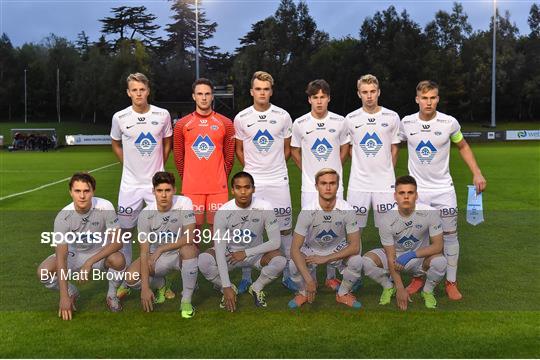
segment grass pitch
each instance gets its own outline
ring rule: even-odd
[[[277,282],[267,287],[269,307],[263,310],[255,308],[249,295],[239,296],[239,312],[230,314],[218,308],[219,296],[201,274],[193,302],[198,312],[193,319],[183,320],[179,313],[179,298],[167,301],[150,314],[142,313],[137,291],[124,302],[124,312],[117,314],[108,313],[105,306],[106,282],[95,282],[79,287],[81,295],[74,321],[63,322],[57,318],[58,294],[42,287],[36,277],[36,267],[53,249],[39,242],[41,231],[51,231],[56,213],[70,201],[66,181],[32,192],[0,201],[1,248],[0,259],[0,357],[207,357],[342,358],[360,357],[443,358],[466,357],[516,358],[540,357],[540,267],[540,238],[538,234],[540,215],[540,147],[538,142],[473,144],[473,149],[489,185],[484,196],[485,222],[475,228],[465,222],[466,185],[473,180],[455,148],[452,153],[451,167],[460,205],[459,232],[461,253],[458,277],[464,297],[461,302],[451,302],[438,290],[438,310],[428,312],[418,294],[407,313],[398,312],[394,303],[385,307],[378,306],[380,287],[367,278],[357,295],[364,305],[360,311],[354,311],[336,303],[333,294],[321,286],[315,303],[291,312],[286,305],[293,295]],[[112,165],[93,173],[97,180],[96,195],[116,203],[122,169],[108,147],[73,147],[47,153],[15,152],[0,152],[0,198],[31,189],[69,177],[74,172]],[[290,161],[289,166],[294,213],[298,214],[300,198],[300,173]],[[363,237],[364,252],[380,245],[371,219]],[[406,174],[406,149],[402,149],[396,174]],[[179,275],[174,274],[174,290],[180,290]],[[171,158],[166,168],[175,171]],[[348,178],[349,162],[345,168],[345,182]],[[237,271],[232,279],[240,279]]]

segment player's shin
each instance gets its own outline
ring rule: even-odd
[[[132,244],[131,242],[128,242],[124,243],[122,248],[121,251],[125,259],[125,262],[127,268],[131,263],[132,261]],[[130,230],[124,230],[123,228],[122,232],[128,231]]]
[[[107,278],[111,280],[109,280],[108,291],[107,296],[112,297],[116,297],[116,292],[118,288],[122,283],[124,279],[125,269],[125,268],[121,270],[116,270],[112,268],[108,268],[108,274]]]
[[[378,267],[372,259],[364,255],[363,260],[363,267],[365,275],[381,285],[385,289],[393,288],[393,284],[389,277],[387,272],[385,269]]]
[[[442,280],[447,269],[447,260],[443,256],[439,256],[432,259],[426,276],[426,281],[422,291],[426,292],[431,293],[439,282]]]
[[[286,261],[285,257],[281,256],[275,256],[269,261],[268,265],[264,266],[261,270],[260,276],[257,279],[252,286],[253,290],[257,292],[261,291],[265,286],[273,280],[277,278],[282,272],[286,265]]]
[[[452,233],[443,235],[444,243],[444,254],[446,258],[448,263],[446,273],[446,277],[449,282],[456,282],[457,276],[457,271],[459,255],[459,250],[460,248],[458,240],[457,233]]]
[[[362,255],[355,255],[351,257],[347,262],[347,266],[343,272],[343,278],[340,286],[338,291],[338,295],[341,296],[351,292],[351,290],[355,282],[361,277],[362,265]]]
[[[292,234],[288,234],[284,235],[282,233],[281,238],[281,244],[280,249],[282,254],[284,254],[286,259],[287,263],[283,271],[283,278],[284,282],[287,278],[290,278],[289,267],[289,261],[291,261],[290,252],[291,245],[292,241]]]
[[[193,259],[182,260],[182,266],[181,271],[183,291],[182,292],[182,302],[191,302],[192,297],[196,284],[198,271],[197,258],[191,258]]]
[[[203,253],[199,255],[198,262],[198,266],[200,271],[207,280],[211,282],[215,285],[220,289],[222,288],[221,280],[219,276],[219,272],[218,267],[216,261],[212,255],[207,253]]]

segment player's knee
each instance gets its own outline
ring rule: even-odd
[[[347,262],[347,267],[354,273],[360,275],[362,270],[363,264],[363,257],[360,255],[353,255],[355,256],[351,256]]]
[[[203,275],[207,279],[210,274],[210,270],[212,266],[217,266],[216,261],[212,255],[208,253],[203,253],[199,255],[198,260],[198,265],[199,269]]]
[[[431,260],[430,266],[436,273],[440,274],[444,274],[446,271],[447,265],[447,261],[445,257],[443,256],[437,256]]]
[[[182,260],[192,259],[193,258],[197,258],[198,256],[198,249],[195,245],[191,244],[183,246],[180,250],[180,255]]]
[[[107,257],[105,264],[107,268],[111,268],[119,271],[125,268],[126,263],[123,254],[119,252],[115,252]]]
[[[287,261],[285,257],[281,255],[279,255],[274,257],[270,260],[269,265],[271,265],[276,268],[279,272],[282,272],[287,264]]]

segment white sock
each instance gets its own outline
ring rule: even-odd
[[[161,276],[151,276],[150,279],[150,288],[153,289],[158,289],[162,288],[165,284],[165,277]]]
[[[290,260],[288,265],[289,267],[289,275],[291,279],[296,286],[299,290],[303,290],[305,287],[304,280],[302,276],[298,270],[294,262],[295,261]]]
[[[257,292],[261,291],[266,285],[276,278],[281,274],[283,270],[286,265],[286,261],[285,257],[281,256],[275,256],[269,261],[268,265],[264,266],[261,270],[260,276],[257,279],[252,286],[253,290]]]
[[[444,254],[447,260],[447,265],[446,276],[447,280],[451,282],[455,282],[457,278],[457,273],[459,253],[459,248],[460,248],[458,240],[457,233],[450,234],[443,234],[444,244]]]
[[[432,292],[438,283],[442,280],[447,269],[447,260],[443,256],[439,256],[432,259],[429,268],[427,272],[426,279],[423,289],[424,292]]]
[[[182,260],[181,277],[182,275],[182,284],[183,288],[182,293],[182,302],[186,302],[191,303],[192,296],[196,285],[198,272],[197,258],[191,258],[193,259]]]
[[[246,280],[251,283],[252,282],[251,271],[252,271],[251,267],[242,267],[242,279]]]
[[[126,268],[131,264],[132,260],[132,243],[130,242],[126,242],[128,243],[124,243],[122,248],[121,251],[124,256],[125,260],[125,264]],[[123,228],[122,231],[123,232],[124,232]]]
[[[219,272],[216,261],[213,256],[207,253],[200,253],[198,260],[198,266],[200,271],[207,280],[211,282],[215,285],[220,289],[222,288],[221,280],[219,276]]]
[[[343,278],[340,286],[338,291],[338,295],[342,296],[350,292],[351,292],[352,287],[357,280],[361,277],[362,265],[362,255],[355,255],[350,257],[347,263],[347,266],[343,272]]]
[[[372,259],[364,255],[363,260],[363,264],[364,274],[373,280],[378,283],[385,289],[392,288],[394,284],[390,280],[387,271],[383,268],[378,267]]]
[[[284,281],[288,278],[290,278],[289,263],[291,261],[292,261],[290,257],[290,249],[292,242],[292,234],[289,234],[285,235],[281,235],[281,246],[280,248],[282,255],[283,253],[287,261],[287,263],[283,271],[283,281]]]
[[[109,297],[116,297],[116,291],[121,284],[123,283],[122,276],[120,276],[124,273],[125,269],[125,268],[121,270],[116,270],[112,268],[108,268],[108,273],[111,273],[111,276],[113,280],[109,280],[109,283],[107,295]]]

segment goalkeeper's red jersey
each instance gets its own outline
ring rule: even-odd
[[[174,159],[179,175],[182,179],[182,194],[216,194],[228,191],[227,180],[233,165],[235,148],[234,127],[232,121],[226,117],[213,111],[211,114],[205,116],[195,112],[184,117],[177,122],[174,129]]]

